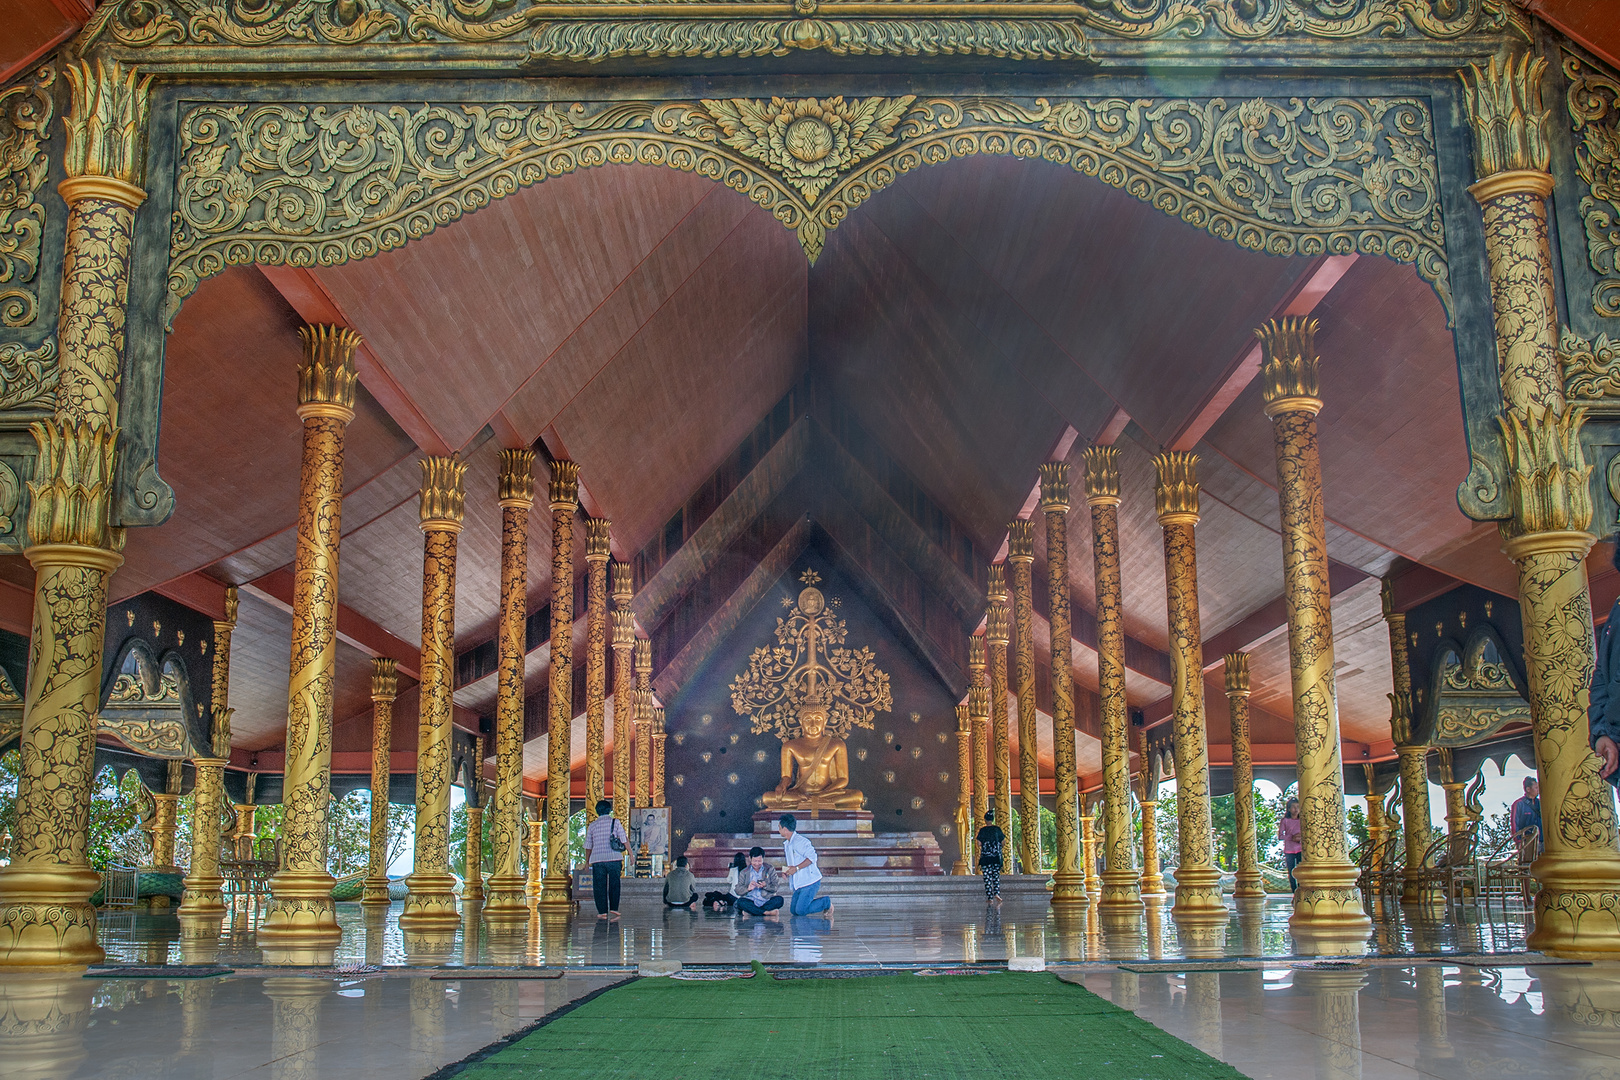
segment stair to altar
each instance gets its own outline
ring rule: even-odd
[[[825,877],[852,877],[935,876],[944,874],[941,847],[932,832],[874,832],[872,811],[809,810],[795,813],[798,831],[809,838],[816,848],[819,868]],[[692,835],[683,853],[688,857],[690,867],[698,877],[724,877],[734,853],[759,846],[765,850],[767,862],[781,864],[784,843],[774,829],[781,813],[763,810],[753,815],[752,833],[704,833]]]

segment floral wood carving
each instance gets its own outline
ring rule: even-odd
[[[1506,0],[1122,0],[1044,3],[992,0],[957,3],[917,0],[889,5],[832,0],[798,0],[792,5],[754,0],[729,3],[723,17],[710,8],[672,0],[635,3],[595,0],[565,6],[533,0],[521,5],[504,0],[276,0],[260,5],[236,0],[113,0],[98,9],[80,42],[82,50],[102,45],[145,50],[180,50],[224,46],[333,50],[369,46],[398,62],[399,46],[515,45],[522,49],[515,62],[543,59],[594,62],[619,57],[756,57],[816,49],[838,55],[988,55],[1021,59],[1082,58],[1092,56],[1092,34],[1134,41],[1158,38],[1225,38],[1246,41],[1282,37],[1352,39],[1361,37],[1450,39],[1512,30],[1528,38],[1528,20]]]
[[[1592,289],[1591,304],[1599,316],[1620,317],[1620,83],[1566,52],[1563,69],[1568,81],[1567,106],[1578,141],[1575,146],[1576,172],[1587,188],[1578,205],[1586,236],[1589,264],[1600,278]]]
[[[39,290],[35,280],[40,258],[45,209],[41,198],[49,168],[49,156],[43,144],[49,139],[54,110],[53,89],[56,78],[54,66],[40,67],[29,80],[0,90],[0,324],[10,327],[29,326],[37,316]]]
[[[234,264],[328,266],[394,249],[518,189],[583,168],[609,164],[656,164],[698,174],[743,192],[796,234],[812,262],[821,253],[827,233],[875,192],[921,166],[979,154],[1037,159],[1092,176],[1221,239],[1273,255],[1376,254],[1415,265],[1450,310],[1450,295],[1432,121],[1427,102],[1416,98],[1011,99],[971,98],[745,102],[710,101],[381,105],[196,104],[181,114],[177,203],[171,239],[169,318],[201,280]]]
[[[48,339],[31,349],[18,342],[0,343],[0,411],[9,412],[32,409],[49,412],[54,406],[55,396],[60,380],[57,345],[53,340]]]
[[[1565,327],[1561,329],[1558,356],[1563,375],[1565,398],[1585,404],[1599,405],[1603,399],[1620,399],[1620,344],[1611,341],[1606,334],[1601,334],[1593,341],[1582,339]],[[1606,403],[1610,408],[1620,407],[1620,400],[1611,400]]]

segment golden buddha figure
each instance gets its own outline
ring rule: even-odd
[[[734,711],[751,718],[754,735],[772,731],[782,740],[780,782],[762,795],[762,805],[771,810],[860,810],[865,802],[861,791],[851,789],[846,737],[854,727],[873,728],[873,716],[893,706],[888,675],[877,668],[871,648],[846,648],[847,627],[836,611],[838,599],[829,600],[816,586],[820,577],[811,569],[799,577],[805,586],[796,599],[783,598],[790,612],[777,622],[775,645],[754,649],[748,669],[731,682]]]
[[[781,757],[782,777],[777,787],[763,795],[765,807],[774,810],[860,810],[864,802],[864,794],[849,787],[848,753],[845,740],[827,731],[828,709],[820,700],[808,700],[799,709],[800,736],[783,742]]]

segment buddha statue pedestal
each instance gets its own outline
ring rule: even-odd
[[[867,810],[794,810],[798,831],[811,839],[817,851],[819,867],[825,877],[943,875],[940,845],[932,832],[873,832],[874,813]],[[693,835],[684,852],[696,877],[724,877],[734,851],[746,852],[754,845],[764,848],[768,862],[781,863],[783,843],[775,829],[781,812],[768,810],[754,813],[752,833],[708,833]]]

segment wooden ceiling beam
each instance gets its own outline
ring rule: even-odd
[[[1261,362],[1261,348],[1257,340],[1229,365],[1227,373],[1204,403],[1170,441],[1168,448],[1177,451],[1192,450],[1259,373]],[[1360,256],[1353,254],[1321,256],[1312,268],[1301,275],[1294,288],[1274,310],[1270,318],[1308,315],[1315,309]]]
[[[341,640],[371,657],[390,657],[396,661],[399,672],[415,679],[420,679],[420,648],[398,638],[373,621],[340,602],[337,606],[337,636]],[[292,610],[294,572],[285,567],[239,587],[244,591],[290,614]]]
[[[197,571],[155,586],[151,591],[175,601],[216,621],[224,620],[227,614],[225,608],[227,584],[201,571]]]
[[[356,371],[360,382],[377,402],[424,453],[439,456],[451,454],[453,450],[433,426],[426,414],[392,376],[361,335],[362,341],[355,354]],[[313,272],[305,268],[261,266],[257,267],[307,324],[324,324],[352,328],[349,320]]]

